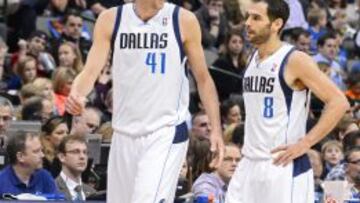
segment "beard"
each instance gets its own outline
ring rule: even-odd
[[[265,27],[261,29],[257,32],[252,32],[253,36],[252,38],[249,38],[249,41],[253,44],[255,45],[262,44],[268,41],[271,35],[271,23],[270,23],[265,26]]]

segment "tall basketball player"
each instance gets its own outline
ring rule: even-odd
[[[245,130],[245,140],[243,150],[244,157],[239,164],[229,186],[226,198],[226,203],[314,203],[313,175],[309,161],[305,154],[308,149],[323,138],[329,133],[350,106],[343,94],[318,68],[310,56],[302,52],[294,50],[294,47],[279,40],[279,34],[289,16],[289,9],[287,3],[283,0],[254,0],[247,12],[246,27],[248,40],[257,48],[250,60],[244,76],[243,88],[246,113]],[[307,134],[305,130],[309,101],[309,94],[310,90],[326,104],[326,108],[317,124]]]
[[[197,82],[199,92],[210,120],[212,128],[211,137],[212,151],[216,153],[218,158],[212,164],[217,167],[223,155],[223,144],[221,132],[217,94],[212,80],[207,70],[202,49],[200,28],[195,16],[190,12],[162,0],[135,0],[135,2],[105,11],[99,17],[96,23],[94,33],[94,42],[84,69],[74,81],[71,92],[66,104],[67,111],[74,115],[80,114],[83,108],[85,97],[91,90],[97,77],[104,66],[111,49],[111,55],[113,82],[113,123],[114,133],[109,157],[107,195],[107,201],[111,203],[172,203],[174,198],[176,184],[187,149],[188,141],[185,119],[188,113],[189,93],[187,74],[184,66],[187,59]]]

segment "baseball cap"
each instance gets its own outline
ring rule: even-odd
[[[29,37],[28,39],[33,39],[31,38],[38,37],[44,39],[46,41],[48,41],[48,35],[44,32],[39,30],[35,30],[37,31],[32,32]]]

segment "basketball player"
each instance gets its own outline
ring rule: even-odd
[[[102,12],[96,23],[94,31],[94,42],[84,69],[75,80],[66,106],[70,114],[79,115],[83,109],[85,97],[91,90],[95,81],[106,62],[110,49],[112,54],[113,96],[113,122],[114,134],[109,159],[108,172],[107,201],[111,203],[172,203],[174,198],[176,184],[186,152],[188,143],[187,130],[185,119],[188,113],[189,93],[187,74],[184,66],[187,58],[197,83],[200,94],[211,123],[212,129],[210,137],[212,145],[212,151],[217,153],[217,157],[211,166],[218,166],[223,154],[223,144],[221,133],[217,95],[213,82],[207,70],[201,45],[201,37],[200,28],[195,16],[190,12],[162,0],[135,0],[137,1]]]
[[[245,139],[242,152],[244,157],[239,164],[229,186],[225,203],[314,203],[313,175],[308,158],[304,155],[314,144],[318,142],[328,134],[350,106],[343,94],[318,68],[310,56],[300,51],[296,51],[293,46],[280,41],[279,34],[289,16],[289,9],[287,3],[283,0],[255,0],[247,10],[246,29],[248,39],[257,49],[251,57],[244,76],[243,88],[246,113],[245,130]],[[309,101],[309,91],[311,91],[326,104],[326,108],[317,124],[307,134],[305,130]]]

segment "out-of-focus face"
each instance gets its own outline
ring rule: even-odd
[[[39,53],[44,51],[46,47],[46,40],[42,39],[44,38],[38,37],[33,37],[29,42],[29,52],[33,54],[31,55],[38,56],[39,54]]]
[[[20,159],[18,156],[18,162],[23,166],[31,170],[34,170],[42,168],[44,155],[42,150],[42,146],[40,140],[38,136],[35,137],[28,137],[25,143],[25,150],[20,154],[22,154]]]
[[[186,159],[183,163],[180,173],[180,178],[184,178],[185,179],[187,175],[188,167],[189,167],[187,162]]]
[[[226,118],[226,123],[229,124],[239,124],[241,121],[241,116],[240,107],[237,105],[235,105],[231,108],[230,108]]]
[[[350,154],[347,166],[346,172],[347,174],[350,178],[355,184],[356,185],[360,185],[360,153],[358,150],[357,152],[353,152]]]
[[[247,18],[245,22],[246,31],[247,37],[250,42],[256,46],[257,45],[264,43],[268,41],[271,35],[271,22],[267,15],[267,7],[266,3],[261,2],[259,3],[254,3],[250,5],[248,10],[247,11]]]
[[[81,142],[75,141],[71,141],[66,144],[66,150],[65,154],[60,153],[59,158],[62,164],[66,169],[74,174],[81,174],[86,169],[87,165],[88,156],[88,152],[86,144]]]
[[[42,103],[43,107],[41,113],[41,117],[43,122],[45,123],[53,114],[53,108],[54,108],[53,104],[50,100],[46,99],[42,100]]]
[[[69,45],[65,44],[64,44],[59,47],[58,55],[59,53],[59,62],[60,66],[71,68],[72,68],[75,62],[76,56],[76,55],[73,50]]]
[[[225,152],[222,164],[221,165],[216,171],[223,180],[224,182],[228,183],[230,180],[235,171],[237,164],[240,161],[241,157],[240,149],[236,146],[226,146],[225,148]]]
[[[12,118],[11,110],[9,106],[0,106],[0,135],[5,135],[6,131],[10,125]]]
[[[310,51],[310,47],[311,41],[310,36],[307,36],[303,34],[301,35],[300,35],[296,43],[296,47],[301,51],[306,52],[304,53],[309,53]]]
[[[69,16],[67,21],[65,25],[64,31],[66,35],[71,37],[75,39],[80,39],[82,30],[83,22],[82,18],[77,16],[72,15],[70,16]]]
[[[68,78],[67,82],[65,83],[62,89],[61,93],[66,96],[68,96],[70,92],[73,81],[73,78]]]
[[[48,83],[46,84],[45,85],[45,86],[42,92],[42,95],[46,98],[50,100],[53,100],[54,92],[53,86],[52,83]]]
[[[199,115],[194,118],[192,126],[192,134],[201,138],[209,139],[210,138],[210,134],[211,128],[209,118],[206,114],[202,114],[204,115]]]
[[[223,10],[223,2],[218,0],[210,0],[209,4],[208,5],[208,9],[210,10],[214,10],[218,12],[222,12]]]
[[[336,39],[330,39],[332,38],[325,40],[324,46],[320,47],[319,50],[321,54],[330,59],[333,60],[336,58],[338,50],[338,45]]]
[[[100,124],[100,117],[97,112],[96,112],[92,110],[86,110],[84,113],[84,117],[86,124],[89,133],[95,133],[95,131],[99,128]]]
[[[327,163],[331,165],[331,166],[335,166],[340,163],[341,159],[343,158],[343,154],[340,148],[336,146],[332,145],[328,147],[327,147],[324,152],[324,159],[326,162]]]
[[[32,61],[28,61],[25,65],[23,74],[24,77],[23,80],[27,83],[34,81],[37,75],[36,65],[36,61],[34,60],[30,60]]]
[[[65,123],[61,123],[61,124],[57,126],[51,134],[52,135],[48,136],[50,143],[54,144],[53,145],[53,146],[58,147],[63,138],[68,135],[68,128],[66,124]]]
[[[232,35],[229,41],[228,46],[229,50],[232,55],[239,55],[241,52],[243,48],[243,41],[241,37],[237,35]]]

